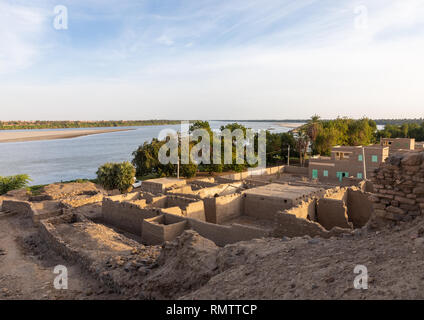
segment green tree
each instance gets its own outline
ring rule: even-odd
[[[134,182],[134,179],[136,171],[134,167],[131,163],[127,162],[120,163],[106,163],[100,167],[97,172],[97,179],[98,183],[108,190],[118,189],[122,193],[130,191]]]
[[[19,174],[21,175],[10,176],[4,177],[0,176],[0,195],[6,194],[8,192],[14,190],[20,189],[26,187],[31,180],[28,175],[24,174]]]

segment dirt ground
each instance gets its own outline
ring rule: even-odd
[[[79,266],[65,261],[43,246],[39,241],[37,231],[33,226],[29,218],[25,218],[15,214],[11,216],[0,216],[0,299],[47,299],[51,300],[70,299],[120,299],[121,297],[115,294],[104,287],[96,280],[90,277],[81,270]],[[68,290],[58,290],[54,288],[53,282],[57,274],[53,273],[54,267],[58,265],[63,265],[67,267],[68,271]]]
[[[424,256],[424,220],[421,216],[414,221],[379,231],[358,230],[355,234],[340,238],[323,239],[306,237],[290,239],[260,239],[233,244],[219,250],[217,260],[220,271],[199,289],[183,297],[183,299],[348,299],[424,299],[424,275],[422,271]],[[360,274],[353,271],[357,265],[364,265],[368,270],[368,289],[354,289],[354,280]]]

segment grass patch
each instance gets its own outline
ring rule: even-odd
[[[31,186],[27,188],[27,190],[32,196],[36,196],[41,194],[43,190],[43,188],[47,185],[34,185],[36,186]]]

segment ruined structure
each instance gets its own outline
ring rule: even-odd
[[[361,183],[356,187],[342,187],[310,181],[306,177],[306,168],[286,167],[264,169],[262,175],[246,173],[188,180],[162,179],[145,182],[132,193],[119,195],[103,190],[98,186],[82,184],[53,185],[46,188],[36,195],[11,195],[0,198],[3,202],[2,210],[30,217],[35,224],[42,244],[68,261],[78,265],[112,291],[130,298],[145,299],[164,299],[180,297],[200,288],[240,257],[238,251],[230,255],[235,258],[226,259],[220,254],[238,245],[243,248],[275,238],[278,243],[286,243],[288,238],[303,237],[303,239],[353,236],[355,228],[363,228],[372,212],[372,203],[367,199],[370,195],[366,190],[366,183]],[[262,255],[272,256],[275,251],[271,248]],[[258,259],[255,254],[251,259]],[[313,243],[321,240],[313,239]],[[240,180],[243,175],[248,177]]]
[[[420,215],[424,214],[424,152],[411,152],[404,154],[397,154],[392,156],[374,172],[372,177],[375,192],[370,199],[373,203],[375,217],[373,219],[373,223],[393,223],[399,221],[408,221]]]

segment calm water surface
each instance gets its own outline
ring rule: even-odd
[[[94,178],[98,167],[106,162],[132,161],[132,153],[137,147],[145,142],[158,137],[159,132],[164,128],[180,129],[179,125],[169,126],[155,126],[129,127],[136,130],[100,134],[69,139],[50,140],[9,143],[0,143],[0,176],[6,176],[25,173],[31,175],[32,185],[45,184],[82,178]],[[238,122],[249,128],[256,129],[274,129],[270,132],[287,132],[291,128],[281,127],[277,123],[261,122],[248,123]],[[210,121],[212,129],[216,129],[229,122]],[[96,128],[92,130],[105,129],[103,128]],[[70,131],[79,129],[66,129]]]

